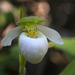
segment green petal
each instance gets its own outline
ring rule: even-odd
[[[59,33],[56,31],[52,29],[41,25],[37,25],[37,29],[43,33],[44,34],[45,34],[48,39],[58,44],[63,44],[63,42]]]
[[[5,37],[3,38],[1,42],[1,46],[10,46],[13,39],[20,35],[21,31],[22,33],[23,28],[19,26],[9,31]]]

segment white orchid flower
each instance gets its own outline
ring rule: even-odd
[[[48,50],[48,43],[47,38],[51,41],[52,41],[58,44],[63,44],[63,42],[59,33],[56,31],[50,28],[40,25],[34,25],[33,21],[32,23],[32,18],[31,21],[27,21],[29,20],[27,16],[27,18],[20,19],[22,20],[17,23],[21,26],[19,26],[9,31],[6,36],[5,36],[1,42],[1,45],[4,46],[10,46],[12,42],[13,39],[19,36],[19,48],[22,54],[26,59],[28,61],[33,64],[37,64],[38,63],[43,59],[46,54]],[[39,17],[36,17],[33,19],[36,24],[39,22],[40,24],[39,20],[39,18],[37,22],[36,23],[36,19]],[[27,23],[30,22],[31,24],[31,25]],[[25,23],[27,25],[22,25]]]

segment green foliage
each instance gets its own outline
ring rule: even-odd
[[[10,70],[17,71],[18,69],[18,67],[19,63],[18,65],[19,57],[19,49],[18,45],[14,45],[14,46],[8,48],[8,50],[5,52],[0,53],[0,75],[11,75],[7,73],[9,72],[5,72],[5,70],[9,69]],[[7,48],[7,47],[6,46],[5,51]],[[8,52],[9,50],[9,54]],[[3,51],[3,50],[2,49],[2,51]],[[15,66],[16,66],[16,67],[15,68]],[[14,75],[15,75],[15,74],[14,73]]]
[[[65,70],[58,75],[75,75],[75,60],[74,60],[64,69]]]
[[[26,17],[22,18],[19,22],[16,23],[21,26],[30,25],[36,25],[41,23],[45,20],[41,18],[36,16],[29,16],[31,17]]]
[[[3,66],[0,65],[0,75],[9,75],[4,72],[3,71],[4,67],[3,69]]]
[[[66,52],[64,53],[69,57],[72,62],[64,69],[65,70],[58,75],[75,75],[75,38],[63,38],[64,44],[63,45],[59,45],[54,43],[54,47],[58,49],[64,51],[62,52]]]
[[[75,59],[75,38],[63,38],[64,44],[63,45],[59,45],[54,43],[54,47],[61,50],[65,52],[71,60]]]
[[[13,45],[15,46],[11,46],[10,51],[10,55],[11,55],[13,59],[18,60],[19,58],[19,49],[18,45]]]
[[[14,24],[15,20],[13,14],[10,12],[6,13],[4,15],[6,19],[6,23],[7,25],[13,22]]]
[[[5,17],[3,13],[0,13],[0,27],[3,26],[4,26],[5,22],[6,22]]]
[[[20,10],[20,18],[21,20],[24,16],[24,11],[22,7]]]

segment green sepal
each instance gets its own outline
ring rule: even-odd
[[[26,25],[25,27],[27,30],[34,31],[36,29],[36,25]]]
[[[19,22],[16,23],[21,26],[30,25],[37,25],[45,21],[45,20],[39,17],[35,16],[28,16],[30,17],[26,17],[22,18]]]

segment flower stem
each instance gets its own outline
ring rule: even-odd
[[[20,68],[20,75],[25,75],[25,68]]]
[[[25,64],[26,62],[24,57],[21,53],[19,49],[19,57],[20,69],[20,75],[25,75]],[[20,15],[20,19],[24,17],[24,10],[25,9],[21,8]]]
[[[25,64],[26,62],[24,57],[19,50],[19,57],[20,69],[20,75],[25,75]]]

